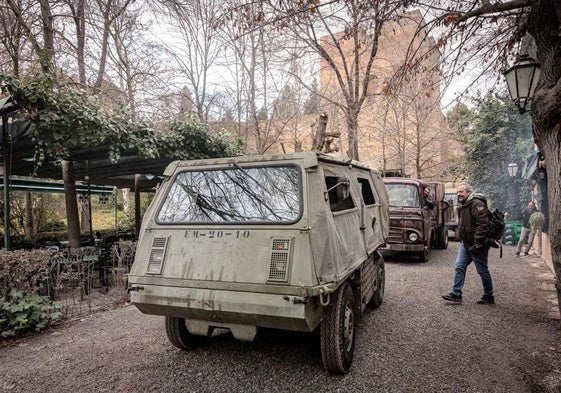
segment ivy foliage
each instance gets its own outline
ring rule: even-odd
[[[62,317],[60,310],[60,302],[52,302],[43,297],[33,293],[26,294],[22,291],[12,291],[7,296],[0,298],[0,339],[4,339],[15,336],[28,331],[40,331]]]
[[[193,158],[230,156],[239,152],[239,140],[212,135],[207,127],[191,118],[166,124],[158,124],[159,133],[150,119],[134,120],[126,107],[106,108],[94,96],[67,84],[59,84],[52,75],[39,77],[24,85],[16,77],[0,74],[0,86],[4,95],[11,94],[26,118],[35,126],[33,136],[36,143],[36,163],[40,166],[47,156],[57,159],[70,159],[73,150],[105,145],[109,148],[109,159],[114,162],[119,158],[122,151],[133,149],[142,157],[151,158],[189,159]]]
[[[40,331],[62,317],[60,310],[60,302],[51,301],[44,297],[38,295],[50,274],[52,267],[52,261],[57,257],[57,251],[42,249],[29,251],[19,250],[12,252],[3,251],[0,255],[0,339],[12,337],[28,331]]]
[[[491,92],[482,97],[475,97],[471,99],[472,107],[461,104],[448,114],[449,123],[456,139],[464,146],[465,152],[461,162],[462,176],[467,178],[476,191],[484,193],[491,202],[492,206],[511,212],[519,211],[519,196],[514,181],[508,176],[508,163],[516,162],[521,168],[528,157],[533,154],[533,141],[530,118],[526,115],[521,115],[505,93]]]

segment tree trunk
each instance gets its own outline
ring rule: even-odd
[[[358,144],[358,111],[346,110],[346,115],[348,135],[348,150],[347,154],[350,158],[359,161]]]
[[[135,210],[135,216],[134,214],[135,222],[135,233],[138,239],[140,233],[141,222],[140,195],[140,183],[143,175],[139,174],[135,174],[134,192]]]
[[[561,70],[559,63],[561,56],[561,43],[558,36],[551,33],[558,31],[560,22],[555,11],[555,2],[551,0],[540,0],[533,6],[528,23],[528,29],[534,38],[536,43],[538,61],[541,65],[542,74],[532,102],[532,117],[534,125],[534,136],[537,144],[545,159],[548,185],[549,223],[549,231],[552,259],[557,281],[556,285],[560,311],[561,313],[561,219],[561,191],[559,187],[561,179]]]
[[[129,199],[130,193],[130,189],[128,188],[124,188],[123,190],[122,188],[123,202],[123,210],[126,216],[130,209],[130,197]]]
[[[24,228],[25,236],[30,239],[34,242],[33,219],[33,210],[32,197],[30,192],[25,192],[25,226]]]
[[[80,238],[80,225],[78,211],[77,198],[73,162],[64,160],[62,162],[62,172],[64,184],[66,213],[68,229],[68,240],[71,248],[79,248],[81,243]]]
[[[546,163],[548,188],[548,203],[549,209],[548,213],[549,221],[549,234],[553,266],[556,276],[556,283],[559,306],[561,314],[561,222],[558,217],[561,217],[561,190],[558,188],[561,180],[561,146],[559,142],[559,130],[546,130],[536,127],[535,134],[541,140],[540,147],[541,152],[544,154]]]
[[[80,198],[81,216],[80,225],[81,233],[87,232],[89,231],[91,218],[89,215],[90,210],[89,205],[89,200],[86,195],[81,195]]]
[[[76,28],[76,47],[77,57],[78,75],[80,84],[85,87],[87,82],[86,77],[85,50],[85,42],[86,36],[85,31],[86,27],[85,18],[85,0],[78,0],[76,9],[71,5],[74,20]]]

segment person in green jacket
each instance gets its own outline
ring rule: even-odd
[[[529,251],[532,246],[533,242],[535,236],[537,236],[538,246],[537,244],[538,251],[538,255],[542,255],[542,230],[545,220],[543,213],[537,207],[537,211],[531,214],[529,221],[530,227],[530,232],[527,245],[525,251],[524,255],[528,255]]]

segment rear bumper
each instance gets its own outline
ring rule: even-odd
[[[386,245],[383,251],[409,252],[424,251],[426,247],[422,244],[394,244],[386,243]]]
[[[131,291],[131,301],[142,313],[184,318],[188,320],[203,321],[209,326],[222,327],[237,326],[241,325],[307,332],[312,332],[321,321],[322,307],[318,304],[317,297],[308,298],[306,303],[294,302],[295,297],[286,295],[196,288],[162,286],[141,284],[142,289]]]

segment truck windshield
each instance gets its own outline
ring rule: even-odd
[[[233,168],[181,172],[175,178],[157,215],[157,222],[162,223],[216,223],[233,222],[256,223],[291,223],[298,219],[301,211],[300,172],[297,166],[241,167],[237,166]]]
[[[388,193],[389,201],[389,205],[395,207],[411,207],[416,208],[420,207],[420,199],[417,186],[412,184],[386,184],[386,188]]]

